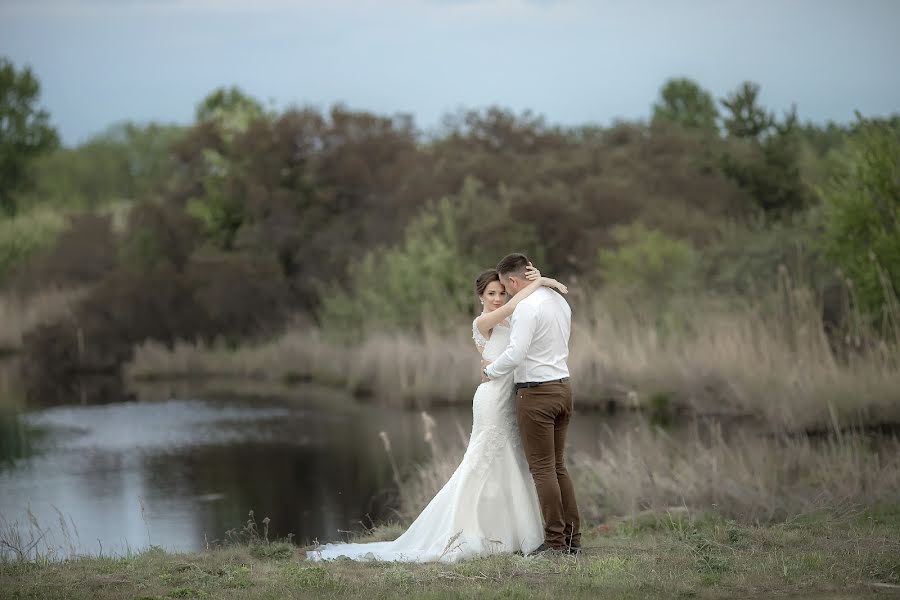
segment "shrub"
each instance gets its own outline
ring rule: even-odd
[[[613,236],[618,245],[615,250],[600,249],[598,254],[602,277],[608,285],[621,287],[626,290],[659,298],[690,287],[697,259],[693,247],[687,242],[671,238],[656,230],[647,230],[640,222],[627,226],[618,226],[613,229]]]
[[[116,239],[112,229],[110,216],[91,213],[73,215],[68,226],[58,236],[53,243],[40,253],[36,253],[26,268],[20,270],[20,281],[26,289],[39,289],[54,285],[64,287],[79,286],[96,282],[112,270],[116,263]]]
[[[275,257],[263,255],[240,255],[224,253],[197,253],[191,260],[186,270],[186,280],[191,289],[192,299],[198,314],[192,320],[194,327],[187,326],[185,330],[210,341],[219,336],[229,339],[258,335],[275,330],[284,323],[290,307],[286,282]]]
[[[896,318],[900,313],[896,298],[900,290],[900,124],[896,121],[867,121],[859,117],[857,132],[850,142],[849,163],[844,171],[837,173],[822,193],[825,207],[823,245],[828,256],[837,262],[852,282],[860,305],[878,321],[886,323],[890,317]]]
[[[820,218],[819,211],[814,210],[798,215],[791,221],[765,224],[762,220],[745,224],[734,223],[718,227],[719,240],[705,248],[699,259],[701,279],[707,288],[718,293],[758,298],[759,292],[773,289],[777,281],[779,269],[784,266],[793,279],[817,290],[826,287],[833,277],[832,269],[825,262],[816,241]]]
[[[13,218],[4,219],[0,220],[0,283],[12,272],[26,263],[29,259],[40,251],[53,243],[57,236],[65,227],[65,217],[57,212],[46,210],[35,210],[20,214]]]
[[[129,212],[126,229],[119,251],[119,262],[122,267],[143,270],[151,269],[164,263],[178,270],[183,270],[197,243],[199,226],[197,222],[185,213],[172,206],[154,203],[145,203],[137,206]]]

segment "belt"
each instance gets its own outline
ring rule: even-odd
[[[546,384],[559,383],[567,383],[569,380],[568,376],[564,378],[554,380],[537,382],[527,382],[515,383],[515,388],[518,389],[535,387]]]

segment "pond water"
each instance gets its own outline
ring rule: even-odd
[[[7,411],[0,422],[0,526],[29,529],[29,510],[38,526],[52,530],[44,542],[62,547],[64,552],[123,552],[157,545],[170,550],[196,550],[225,537],[228,530],[242,527],[253,509],[257,521],[270,517],[270,538],[293,534],[298,541],[341,539],[341,530],[360,530],[365,523],[390,521],[396,492],[392,466],[380,433],[385,432],[401,471],[429,459],[421,413],[359,402],[344,394],[308,385],[269,395],[251,385],[249,390],[148,387],[127,401],[95,405],[83,404]],[[612,428],[624,426],[619,416],[615,425],[607,414],[594,412],[577,415],[569,432],[572,449],[592,449]],[[469,407],[430,409],[443,441],[463,439],[472,427]]]

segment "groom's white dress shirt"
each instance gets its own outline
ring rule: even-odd
[[[485,369],[489,378],[494,379],[515,370],[514,379],[515,383],[551,381],[570,376],[567,364],[569,339],[571,328],[571,308],[561,295],[546,287],[541,287],[517,305],[511,319],[511,336],[509,345],[503,353]]]

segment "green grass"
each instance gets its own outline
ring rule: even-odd
[[[836,516],[821,512],[769,527],[743,526],[715,515],[694,519],[664,515],[616,523],[607,534],[593,528],[584,539],[586,550],[582,557],[537,558],[499,555],[451,564],[409,564],[355,563],[345,559],[325,564],[306,562],[303,550],[284,544],[235,546],[193,554],[174,554],[155,549],[125,557],[86,557],[60,562],[0,562],[0,596],[7,598],[88,598],[95,600],[126,598],[369,598],[674,598],[751,597],[799,596],[838,598],[900,595],[900,506]]]

